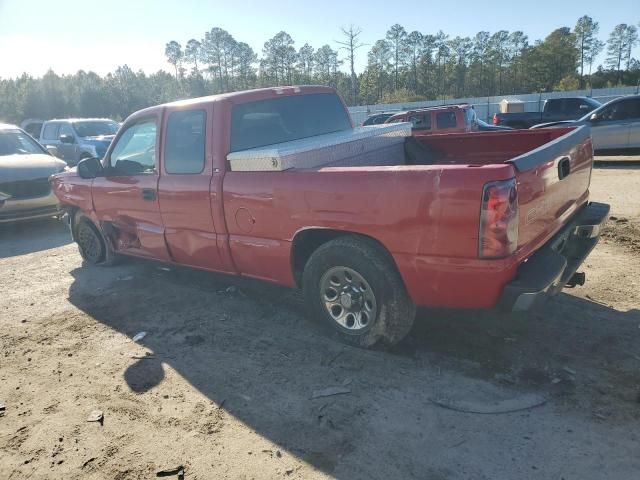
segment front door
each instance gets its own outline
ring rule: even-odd
[[[611,103],[598,112],[595,119],[590,121],[594,150],[615,149],[623,149],[628,147],[629,143],[629,134],[632,122],[632,119],[629,113],[632,106],[627,99],[623,98],[619,100]]]
[[[630,114],[629,137],[628,147],[636,149],[636,148],[640,148],[640,98],[637,97],[629,101],[632,105],[629,112]]]
[[[157,157],[158,145],[159,116],[151,116],[138,119],[125,126],[116,139],[114,146],[105,162],[105,175],[94,179],[92,190],[95,210],[105,232],[112,240],[117,251],[163,260],[169,260],[159,206],[158,193],[159,170]]]

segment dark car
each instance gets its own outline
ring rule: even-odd
[[[496,113],[493,118],[493,125],[501,125],[524,129],[543,122],[552,122],[578,119],[599,107],[601,103],[589,97],[569,97],[565,98],[555,98],[546,100],[544,104],[542,112],[525,112],[503,113]]]
[[[395,114],[386,112],[384,113],[380,113],[374,114],[370,116],[363,122],[362,126],[366,126],[383,124],[389,118]]]

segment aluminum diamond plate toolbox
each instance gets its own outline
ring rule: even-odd
[[[379,159],[380,155],[374,154],[381,150],[387,150],[394,145],[398,146],[403,143],[405,138],[411,135],[411,123],[404,123],[358,127],[350,130],[337,132],[261,147],[229,153],[227,157],[232,171],[280,171],[296,168],[302,169],[309,168],[315,168],[325,165],[337,166],[343,164],[347,165],[351,164],[350,159],[354,159],[356,164],[366,164],[363,160],[353,158],[365,155],[369,156],[373,159]]]

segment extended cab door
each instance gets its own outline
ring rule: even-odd
[[[159,113],[136,118],[126,124],[114,141],[113,147],[105,159],[105,175],[94,179],[92,187],[94,207],[99,220],[104,223],[103,229],[114,240],[116,251],[163,260],[169,260],[164,234],[157,193],[159,176],[159,170],[156,152],[159,150],[159,127],[161,118]]]
[[[172,259],[181,264],[222,271],[231,271],[229,263],[223,259],[229,258],[219,253],[226,251],[225,243],[226,237],[218,235],[225,227],[215,225],[212,213],[212,204],[221,197],[216,191],[217,183],[211,180],[223,173],[213,167],[213,103],[209,103],[201,106],[179,107],[168,107],[165,111],[164,130],[162,154],[162,174],[159,181],[159,201],[167,245]]]

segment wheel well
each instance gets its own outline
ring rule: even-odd
[[[387,255],[396,267],[395,262],[390,253],[384,245],[374,238],[369,236],[353,232],[337,230],[317,228],[300,231],[294,238],[292,244],[292,253],[291,257],[294,280],[299,288],[302,284],[302,277],[305,266],[312,254],[322,245],[337,238],[346,236],[359,237],[363,240],[374,245]]]

